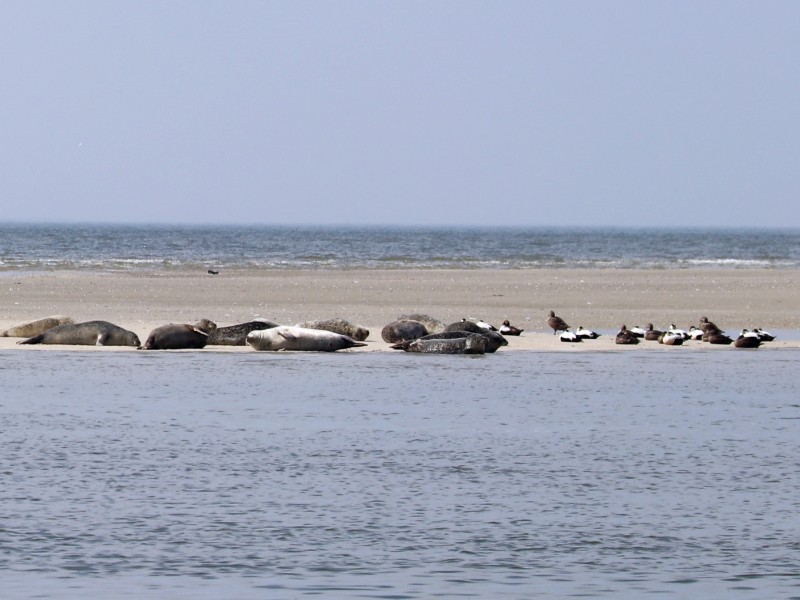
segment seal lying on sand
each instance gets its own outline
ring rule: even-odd
[[[402,315],[397,319],[398,321],[409,320],[420,322],[425,326],[429,334],[438,333],[444,331],[445,325],[443,322],[426,314],[413,313],[415,314],[408,314]]]
[[[77,345],[120,346],[128,346],[137,347],[141,344],[138,336],[130,331],[106,321],[90,321],[81,323],[61,325],[48,329],[42,333],[28,339],[17,342],[19,344],[44,344]]]
[[[429,334],[428,330],[423,323],[412,320],[398,320],[384,326],[381,332],[381,336],[384,341],[388,343],[398,343],[404,341],[416,339]]]
[[[246,337],[251,331],[267,329],[279,326],[279,324],[263,319],[257,319],[252,321],[235,325],[217,328],[208,336],[207,345],[247,346]]]
[[[481,327],[473,322],[464,320],[460,322],[449,324],[443,333],[465,332],[479,334],[487,337],[487,345],[486,352],[492,353],[496,351],[499,347],[508,345],[508,342],[503,335],[498,333]]]
[[[428,337],[419,339],[409,342],[407,347],[403,350],[410,352],[440,354],[482,354],[486,353],[487,341],[486,337],[479,334],[473,334],[469,333],[463,337],[450,337],[446,338],[438,337]]]
[[[280,326],[275,328],[250,332],[247,337],[247,343],[256,350],[263,351],[277,351],[281,350],[294,351],[306,351],[329,352],[356,347],[367,346],[364,342],[357,341],[347,336],[324,330],[304,328],[293,326]]]
[[[366,340],[370,333],[368,329],[354,324],[344,319],[334,318],[336,319],[308,321],[298,324],[297,327],[304,328],[328,331],[344,335],[358,341],[362,341]]]
[[[8,329],[0,332],[0,337],[22,337],[27,338],[36,336],[51,328],[61,325],[70,324],[74,324],[74,320],[69,317],[58,315],[15,325]]]
[[[151,332],[142,348],[147,350],[152,349],[198,349],[207,346],[209,335],[216,330],[216,324],[208,319],[203,319],[195,324],[169,324],[158,327]]]

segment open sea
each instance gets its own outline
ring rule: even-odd
[[[0,273],[48,270],[104,270],[191,269],[208,266],[245,269],[445,268],[452,269],[489,268],[504,269],[561,268],[800,268],[800,230],[732,229],[583,229],[561,228],[445,228],[223,226],[53,225],[0,224]]]
[[[214,599],[374,598],[390,600],[440,598],[736,598],[800,598],[800,347],[751,351],[554,353],[514,351],[482,356],[425,356],[400,353],[271,353],[0,350],[0,599]],[[701,231],[195,227],[0,225],[0,274],[78,269],[103,271],[196,268],[646,268],[798,268],[800,232],[741,230]]]

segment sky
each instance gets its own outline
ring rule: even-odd
[[[577,226],[800,227],[800,2],[788,1],[431,1],[71,0],[12,0],[4,3],[0,28],[0,157],[0,221],[53,222]]]

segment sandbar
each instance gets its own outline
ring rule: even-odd
[[[107,320],[135,331],[143,341],[154,327],[167,323],[194,322],[205,317],[223,326],[263,317],[286,325],[314,319],[343,318],[370,329],[369,346],[349,352],[388,350],[380,335],[381,328],[405,313],[425,313],[447,323],[475,317],[498,325],[505,319],[525,330],[521,336],[509,338],[508,350],[614,350],[613,334],[622,324],[689,327],[705,315],[734,337],[742,327],[800,332],[800,270],[766,269],[671,269],[657,270],[613,269],[403,270],[279,270],[227,269],[216,275],[191,271],[82,272],[66,271],[0,274],[0,331],[21,322],[58,314],[72,316],[76,321]],[[551,309],[574,327],[581,326],[607,332],[597,341],[573,345],[559,343],[545,322]],[[799,347],[797,336],[770,343],[772,348]],[[0,338],[0,349],[37,347],[16,345],[17,338]],[[656,342],[633,347],[659,347]]]

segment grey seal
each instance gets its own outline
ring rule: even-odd
[[[267,329],[279,326],[279,324],[263,319],[256,319],[252,321],[224,327],[218,327],[208,336],[207,345],[247,346],[246,337],[251,331]]]
[[[423,338],[415,340],[409,343],[405,351],[409,352],[439,354],[484,354],[486,351],[487,341],[486,337],[480,334],[469,334],[463,337],[441,338]]]
[[[357,341],[347,336],[325,330],[304,328],[295,326],[281,326],[274,328],[249,332],[246,342],[257,351],[303,351],[330,352],[357,347],[367,346],[365,342]]]
[[[396,320],[384,326],[381,332],[381,336],[384,341],[388,343],[398,343],[404,341],[416,339],[429,334],[429,332],[423,323],[413,320]]]
[[[195,324],[169,324],[158,327],[151,332],[142,348],[147,350],[170,349],[200,349],[207,345],[210,334],[216,330],[216,324],[208,319],[203,319]]]
[[[1,332],[0,337],[20,337],[27,338],[36,336],[51,328],[61,325],[74,324],[75,322],[72,318],[60,315],[56,315],[15,325]]]
[[[444,332],[461,331],[465,331],[473,333],[483,333],[490,330],[483,328],[476,323],[465,319],[461,321],[450,324],[445,327]]]
[[[486,340],[485,353],[493,353],[501,347],[508,343],[503,336],[495,332],[488,331],[484,331],[480,333],[474,333],[467,331],[459,330],[461,331],[453,331],[430,334],[417,339],[419,340],[426,341],[435,339],[442,340],[467,338],[472,335],[482,335]],[[391,346],[392,349],[399,349],[408,351],[409,346],[416,340],[409,340],[400,342]]]
[[[97,320],[74,324],[66,324],[53,327],[36,336],[17,342],[19,344],[44,344],[77,345],[120,346],[128,346],[137,347],[141,344],[138,336],[133,332],[106,321]]]
[[[508,345],[508,342],[504,336],[497,332],[486,329],[471,321],[464,321],[459,322],[448,325],[443,333],[463,332],[479,334],[487,338],[487,344],[486,353],[494,353],[499,347]]]
[[[411,314],[400,315],[397,320],[399,321],[410,320],[422,323],[426,328],[429,334],[438,333],[444,331],[445,325],[443,322],[433,317],[426,314],[416,313]]]
[[[344,319],[338,318],[324,320],[316,320],[308,321],[298,324],[297,327],[328,331],[349,337],[357,341],[365,341],[369,335],[369,329],[354,324]]]

